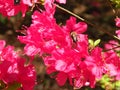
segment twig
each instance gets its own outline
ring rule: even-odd
[[[107,1],[108,4],[112,10],[113,13],[115,14],[116,18],[118,17],[117,14],[116,10],[115,10],[111,4],[112,3],[108,0]]]
[[[55,4],[57,8],[58,8],[68,13],[82,21],[83,21],[96,28],[97,28],[97,31],[99,26],[96,25],[92,23],[87,20],[86,20],[83,18],[72,12],[62,7],[57,4]],[[105,30],[103,29],[101,29],[101,31],[107,34],[117,40],[120,41],[120,40],[117,36],[113,35]]]
[[[115,46],[117,47],[114,47],[110,49],[105,50],[102,52],[105,52],[116,49],[116,48],[120,48],[120,46]]]

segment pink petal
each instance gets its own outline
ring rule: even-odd
[[[65,83],[67,79],[67,74],[63,72],[60,72],[57,76],[56,80],[57,80],[58,85],[63,86]]]

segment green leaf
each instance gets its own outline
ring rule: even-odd
[[[91,39],[87,40],[89,41],[90,46],[94,46],[94,41]]]
[[[21,84],[16,82],[13,83],[8,85],[7,89],[5,90],[16,90],[20,88],[21,86]]]
[[[98,39],[94,42],[94,47],[98,45],[101,41],[102,40]]]
[[[116,3],[116,8],[120,8],[120,0],[109,0],[112,1],[115,5]]]
[[[0,22],[4,24],[7,22],[7,18],[2,16],[0,13]]]

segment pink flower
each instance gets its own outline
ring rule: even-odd
[[[36,73],[33,65],[32,64],[28,65],[25,66],[24,62],[25,63],[22,59],[19,61],[18,62],[18,67],[17,68],[19,72],[17,76],[17,81],[22,84],[22,88],[25,90],[33,90],[36,83],[35,84],[36,78]],[[23,62],[22,63],[22,61],[23,61]]]
[[[53,55],[50,57],[46,57],[44,60],[46,66],[50,67],[54,67],[56,71],[60,71],[68,73],[70,71],[75,70],[75,64],[78,64],[79,58],[80,57],[76,56],[80,54],[75,51],[73,51],[69,49],[64,49],[60,48],[62,49],[57,49],[51,53]],[[72,58],[71,56],[72,54]]]
[[[116,33],[118,37],[119,39],[120,37],[120,30],[117,30]]]
[[[84,22],[80,22],[76,23],[76,18],[71,16],[69,20],[67,20],[66,24],[67,25],[62,27],[68,32],[71,33],[72,32],[76,32],[78,34],[85,32],[87,29],[87,24]]]
[[[49,7],[50,8],[52,9],[54,6],[55,8],[55,6],[54,2],[57,1],[59,3],[65,4],[66,2],[66,0],[45,0],[44,3],[45,8]]]
[[[119,45],[117,41],[112,40],[110,41],[108,42],[110,43],[105,44],[105,49],[109,50],[108,51],[104,53],[105,61],[107,69],[107,71],[110,76],[113,76],[117,79],[115,80],[120,80],[120,72],[119,74],[120,70],[120,61],[119,52],[118,51],[120,50]],[[119,33],[119,32],[120,31],[116,32]]]
[[[53,2],[54,4],[55,0],[45,0],[45,4],[48,3],[52,4]],[[65,4],[66,2],[66,0],[56,0],[57,2]]]
[[[84,33],[87,29],[87,24],[84,22],[80,22],[76,23],[76,18],[74,17],[70,17],[69,21],[68,19],[65,26],[63,26],[63,31],[65,31],[66,35],[66,40],[68,43],[67,48],[69,45],[70,49],[72,46],[72,49],[74,49],[78,51],[79,52],[81,52],[81,56],[85,56],[88,55],[88,39],[87,35],[81,33]]]
[[[19,87],[21,87],[25,90],[33,90],[33,88],[35,84],[36,76],[34,68],[34,66],[30,64],[30,65],[25,66],[25,60],[17,55],[17,52],[14,51],[14,47],[10,46],[4,47],[5,45],[5,41],[1,40],[0,39],[0,44],[2,47],[2,49],[0,49],[0,80],[2,80],[6,85],[10,85],[10,84],[15,82],[20,84],[21,86]]]
[[[96,78],[99,79],[102,77],[103,73],[105,73],[106,72],[105,63],[102,53],[102,49],[99,47],[94,48],[91,52],[90,55],[91,56],[86,57],[85,63],[87,64],[88,68],[92,73],[94,75],[95,75]]]
[[[64,40],[65,34],[61,29],[56,23],[56,22],[51,13],[43,11],[42,13],[41,13],[37,11],[36,10],[32,16],[33,19],[32,22],[31,26],[29,27],[27,31],[27,35],[25,36],[19,36],[18,38],[22,43],[26,44],[25,48],[23,49],[25,49],[25,53],[28,55],[31,55],[32,56],[40,52],[40,54],[43,54],[43,52],[45,53],[49,53],[53,50],[57,48],[55,47],[59,47],[59,46],[67,44],[68,43]],[[51,11],[54,11],[54,7],[53,10]]]
[[[58,85],[62,86],[66,83],[67,79],[67,74],[63,72],[61,72],[57,74],[56,80],[58,84]]]
[[[56,72],[58,72],[57,76],[56,74],[56,79],[59,85],[64,85],[67,79],[69,79],[71,85],[76,85],[74,86],[80,87],[84,86],[89,79],[91,87],[93,87],[94,86],[95,78],[93,74],[88,69],[86,66],[86,64],[84,63],[85,65],[81,65],[83,64],[82,62],[88,55],[88,40],[87,35],[81,34],[86,31],[87,27],[86,23],[82,22],[76,23],[76,19],[73,17],[72,17],[67,21],[67,25],[61,27],[58,25],[57,25],[55,20],[53,17],[55,8],[51,8],[47,7],[45,8],[49,8],[49,10],[43,11],[41,13],[37,11],[36,10],[32,16],[32,23],[30,27],[28,27],[26,36],[19,36],[18,38],[22,43],[26,44],[24,50],[27,55],[32,56],[33,56],[38,53],[43,57],[45,65],[46,65],[47,69],[47,73],[50,74]],[[91,76],[92,79],[91,79],[85,75],[88,71]],[[76,80],[76,83],[72,83],[72,80]],[[77,81],[78,83],[80,81],[80,84],[82,85],[77,85]],[[86,80],[81,81],[83,79],[80,77],[82,77]],[[82,72],[82,71],[84,71],[84,75]]]
[[[23,3],[23,0],[18,1],[20,0],[12,0],[14,1],[8,0],[0,0],[0,13],[4,16],[9,16],[7,17],[12,16],[14,16],[18,14],[20,12],[22,12],[22,16],[25,16],[26,11],[28,10],[28,6]]]
[[[90,87],[93,88],[94,88],[96,82],[95,79],[96,78],[94,74],[93,75],[90,69],[89,71],[89,68],[85,62],[83,60],[79,66],[78,65],[78,69],[77,72],[79,72],[75,74],[77,74],[74,79],[74,87],[76,88],[80,88],[84,86],[85,86],[86,82],[89,82]]]
[[[116,52],[105,52],[105,57],[107,70],[109,75],[112,76],[113,76],[118,80],[120,80],[120,76],[119,78],[120,72],[119,74],[120,68],[120,59]]]
[[[120,47],[117,46],[119,46],[118,42],[114,40],[110,40],[109,42],[105,44],[105,49],[109,51],[107,52],[112,52],[120,50]]]
[[[116,26],[119,27],[120,27],[120,18],[116,18],[115,20],[116,22]]]
[[[65,4],[66,2],[66,0],[56,0],[57,2]]]
[[[36,3],[37,3],[38,0],[23,0],[23,3],[29,6],[31,6]]]
[[[60,73],[56,75],[56,79],[59,85],[64,85],[67,79],[69,79],[71,85],[75,86],[75,87],[79,88],[85,85],[85,84],[88,80],[90,82],[90,86],[93,87],[94,87],[95,83],[95,76],[91,71],[90,69],[89,71],[89,66],[87,66],[87,64],[83,61],[86,60],[86,58],[83,60],[83,57],[81,53],[82,53],[84,52],[80,52],[76,50],[67,48],[61,48],[59,49],[59,48],[55,50],[57,51],[54,51],[50,54],[52,55],[44,58],[44,62],[45,64],[48,68],[47,67],[48,74],[55,72],[59,72]],[[73,84],[71,80],[74,80],[74,82]],[[88,77],[88,73],[89,75],[91,77]]]

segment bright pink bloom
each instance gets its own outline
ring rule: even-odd
[[[69,20],[67,20],[66,24],[67,25],[62,27],[68,32],[71,33],[72,32],[76,32],[78,34],[85,32],[87,29],[87,24],[84,22],[80,22],[76,23],[76,18],[71,16]]]
[[[85,84],[88,80],[90,82],[90,86],[93,87],[94,87],[95,83],[95,75],[92,74],[91,69],[90,71],[88,66],[87,68],[87,66],[84,62],[85,59],[87,59],[82,56],[84,54],[80,54],[83,53],[76,50],[72,49],[74,50],[68,48],[64,49],[66,48],[61,48],[59,49],[55,49],[58,51],[53,51],[51,54],[53,55],[45,58],[44,59],[45,65],[48,67],[47,70],[49,74],[55,72],[59,72],[59,73],[56,77],[56,79],[59,85],[64,85],[67,79],[69,79],[71,85],[73,85],[78,88],[79,88],[85,85]],[[73,83],[70,81],[74,80],[75,82]],[[62,72],[62,78],[61,76],[60,78],[61,74]],[[88,76],[89,73],[89,78]],[[60,76],[59,75],[60,73]]]
[[[115,52],[105,52],[104,54],[105,58],[106,62],[105,60],[106,64],[107,70],[111,76],[116,76],[118,72],[117,71],[118,66],[119,58]]]
[[[117,30],[116,33],[118,37],[119,39],[120,37],[120,30]]]
[[[24,49],[25,49],[25,53],[28,55],[31,55],[32,56],[40,52],[42,55],[43,51],[45,53],[49,53],[53,50],[58,46],[61,46],[62,44],[64,45],[68,43],[64,40],[65,34],[61,29],[56,23],[55,19],[53,18],[53,14],[49,13],[52,12],[54,12],[54,8],[52,9],[51,10],[51,11],[46,12],[44,11],[41,13],[37,11],[36,10],[32,16],[33,19],[32,22],[31,26],[29,27],[27,31],[27,35],[25,36],[19,36],[18,39],[23,43],[27,44]]]
[[[53,4],[55,0],[45,0],[45,5],[46,3]],[[66,2],[66,0],[56,0],[57,2],[65,4]]]
[[[67,74],[63,72],[61,72],[57,74],[56,80],[58,84],[58,85],[63,86],[66,82],[68,78],[67,79]]]
[[[23,0],[23,3],[29,6],[31,6],[36,3],[37,3],[38,0]]]
[[[117,79],[115,80],[120,80],[120,59],[116,52],[106,52],[105,55],[106,59],[105,57],[106,61],[106,66],[108,70],[108,74],[111,76],[113,76]]]
[[[36,76],[35,71],[33,65],[29,65],[25,66],[25,61],[24,59],[19,57],[17,54],[18,53],[13,50],[15,48],[11,46],[4,47],[5,45],[5,41],[0,40],[2,41],[0,41],[0,46],[2,46],[2,48],[0,50],[0,80],[1,80],[7,85],[11,84],[9,83],[13,83],[15,82],[20,83],[22,88],[25,90],[33,90],[35,84]]]
[[[77,73],[74,73],[76,77],[74,79],[74,85],[76,88],[80,88],[84,86],[85,86],[86,82],[89,82],[89,86],[92,88],[94,88],[96,82],[95,78],[96,80],[96,78],[94,74],[92,74],[91,70],[89,70],[89,68],[85,62],[83,60],[77,68],[77,70],[78,68]],[[85,60],[86,60],[86,59],[85,58]]]
[[[57,2],[65,4],[66,2],[66,0],[56,0]]]
[[[65,4],[66,2],[66,0],[45,0],[44,3],[45,8],[49,6],[49,8],[51,8],[55,7],[55,6],[54,2],[57,1],[59,3]]]
[[[30,56],[34,56],[35,54],[40,53],[41,57],[43,55],[44,62],[47,68],[47,73],[50,74],[56,72],[58,72],[57,76],[56,74],[56,79],[59,85],[64,85],[67,79],[69,79],[71,85],[73,85],[77,87],[81,87],[84,86],[87,81],[89,81],[91,87],[94,87],[95,81],[95,77],[87,67],[87,65],[83,62],[84,60],[88,55],[88,40],[87,35],[81,33],[86,32],[87,26],[88,25],[83,22],[76,23],[76,19],[73,17],[72,17],[68,20],[67,21],[67,25],[61,27],[58,25],[57,25],[55,20],[53,17],[55,8],[53,8],[45,7],[49,9],[50,10],[42,11],[41,13],[37,11],[36,10],[32,16],[32,23],[30,27],[28,27],[26,36],[19,36],[18,38],[22,43],[26,44],[25,48],[24,49],[26,54]],[[86,72],[89,72],[90,77],[89,77],[85,74],[89,74]],[[76,82],[72,83],[72,80],[76,80]],[[81,79],[85,78],[84,79],[84,80]]]
[[[110,51],[108,52],[114,52],[116,49],[116,51],[120,50],[120,47],[117,46],[119,46],[118,42],[114,40],[110,40],[109,42],[105,44],[105,49],[108,50]]]
[[[110,76],[113,76],[117,79],[115,80],[120,80],[120,60],[119,53],[120,49],[119,45],[117,41],[112,40],[110,41],[108,42],[110,43],[105,44],[105,49],[109,50],[108,51],[104,53],[105,61],[108,73]],[[119,33],[119,32],[120,31],[116,32]]]
[[[87,55],[88,55],[88,40],[87,35],[81,33],[84,33],[87,29],[87,24],[84,22],[80,22],[76,23],[76,18],[75,17],[71,17],[69,18],[71,19],[67,20],[66,25],[61,28],[63,28],[63,32],[64,30],[66,34],[66,40],[68,43],[67,48],[69,45],[70,49],[72,46],[72,49],[74,49],[78,51],[79,52],[81,52],[81,56],[83,56],[83,57]]]
[[[116,22],[116,26],[119,27],[120,27],[120,18],[116,18],[115,20]]]
[[[19,12],[22,12],[22,16],[25,16],[26,11],[28,10],[28,6],[24,4],[22,0],[20,0],[20,3],[19,0],[17,0],[17,1],[15,0],[12,1],[11,0],[0,0],[0,13],[2,13],[3,16],[8,16],[9,17],[9,16],[14,16],[17,15]],[[16,1],[15,3],[14,1]],[[18,1],[18,2],[17,1]]]
[[[99,79],[102,77],[103,73],[107,72],[106,71],[105,64],[104,58],[103,60],[102,49],[99,47],[95,47],[97,48],[94,48],[91,52],[90,56],[87,57],[85,61],[85,62],[87,65],[89,69],[90,71],[91,69],[92,74],[95,75],[96,78]]]

